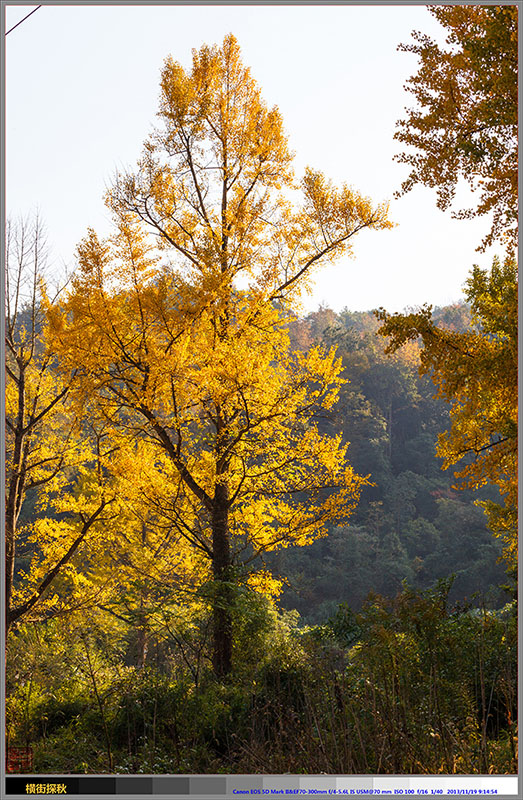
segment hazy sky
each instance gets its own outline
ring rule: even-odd
[[[490,265],[493,255],[474,252],[489,227],[485,220],[455,221],[437,209],[435,192],[420,186],[399,201],[392,198],[409,170],[392,159],[401,146],[393,140],[395,124],[411,101],[402,84],[416,71],[416,56],[396,51],[399,43],[408,41],[413,28],[441,38],[441,30],[424,5],[341,6],[171,5],[44,6],[6,37],[7,213],[16,216],[38,208],[46,222],[54,265],[74,265],[74,248],[90,225],[103,235],[110,231],[102,194],[118,168],[133,166],[156,115],[160,69],[167,54],[189,68],[192,48],[220,42],[229,31],[235,35],[267,102],[280,106],[299,174],[307,164],[319,169],[336,182],[347,182],[376,202],[391,199],[390,216],[399,225],[391,231],[364,232],[354,240],[354,259],[327,266],[319,274],[306,308],[315,309],[321,301],[335,309],[365,310],[383,305],[390,311],[427,302],[441,305],[458,299],[471,264]],[[23,18],[34,6],[6,6],[6,30]]]

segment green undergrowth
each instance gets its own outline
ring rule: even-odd
[[[513,603],[498,611],[467,607],[448,607],[449,581],[422,592],[405,587],[393,600],[372,594],[358,614],[343,605],[325,625],[300,628],[297,613],[281,613],[266,599],[255,597],[243,604],[235,641],[235,668],[225,682],[213,678],[204,641],[178,640],[179,647],[150,633],[144,666],[128,663],[128,639],[115,628],[104,630],[100,623],[64,637],[64,622],[17,629],[10,637],[7,682],[7,725],[9,744],[32,744],[37,773],[404,773],[515,773],[517,748],[516,711],[516,617]],[[194,628],[203,637],[204,625]]]

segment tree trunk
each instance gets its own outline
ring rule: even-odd
[[[219,677],[224,677],[231,671],[232,663],[232,594],[229,582],[231,578],[230,573],[231,566],[228,521],[229,500],[227,484],[218,481],[215,489],[214,504],[212,516],[213,554],[212,564],[215,587],[213,598],[213,666],[215,674]]]
[[[5,526],[5,599],[6,632],[8,632],[12,620],[10,615],[12,594],[14,580],[16,549],[16,533],[17,523],[24,495],[25,483],[25,459],[23,454],[24,442],[25,385],[25,371],[20,367],[18,390],[18,410],[16,427],[14,433],[13,452],[11,464],[6,464],[6,471],[10,471],[8,491],[6,499]]]
[[[14,578],[15,550],[15,539],[13,515],[8,506],[6,517],[6,524],[5,539],[6,541],[5,550],[5,611],[6,633],[9,629],[10,621],[11,596]]]
[[[137,641],[137,665],[140,670],[145,666],[148,649],[148,623],[144,600],[145,591],[142,584],[140,588],[140,606],[138,618]],[[147,527],[142,520],[141,541],[144,552],[147,542]]]

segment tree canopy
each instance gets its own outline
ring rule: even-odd
[[[194,51],[191,72],[167,58],[161,78],[160,125],[147,140],[136,174],[119,174],[106,199],[115,221],[115,234],[104,242],[91,230],[78,248],[79,269],[65,305],[48,308],[54,344],[64,375],[76,370],[76,400],[111,428],[153,445],[156,467],[163,472],[165,485],[155,501],[164,521],[212,568],[214,600],[214,661],[217,674],[227,674],[231,665],[231,587],[237,580],[234,571],[266,551],[292,542],[304,544],[325,533],[325,523],[351,513],[365,480],[347,465],[341,437],[320,433],[316,417],[336,403],[341,365],[332,348],[318,346],[305,353],[291,351],[288,338],[289,308],[298,299],[317,264],[351,251],[352,237],[364,229],[390,229],[386,205],[376,206],[347,185],[337,189],[320,173],[307,169],[299,186],[294,182],[289,152],[278,109],[267,109],[231,35],[221,46]]]
[[[481,192],[478,207],[456,213],[461,218],[492,213],[492,227],[479,250],[500,240],[508,249],[503,263],[496,257],[489,271],[475,265],[466,284],[465,295],[470,302],[475,328],[465,332],[446,330],[434,324],[430,306],[424,306],[418,313],[388,315],[382,308],[377,314],[384,324],[378,332],[391,338],[389,348],[391,352],[407,341],[422,337],[421,370],[432,375],[441,396],[451,403],[451,428],[439,437],[438,449],[446,467],[461,462],[462,468],[457,474],[469,488],[476,488],[490,481],[500,489],[505,503],[483,502],[492,530],[504,539],[506,556],[511,562],[516,558],[517,480],[517,267],[513,252],[517,239],[518,172],[517,168],[518,56],[518,6],[455,5],[430,7],[430,11],[449,32],[446,49],[441,48],[425,34],[414,32],[415,43],[400,47],[419,56],[421,64],[418,73],[409,80],[407,87],[419,103],[406,120],[400,121],[396,138],[419,151],[402,153],[397,159],[413,168],[401,189],[406,193],[418,182],[438,189],[438,207],[445,209],[451,206],[460,177]]]
[[[399,123],[395,138],[410,148],[396,158],[413,169],[402,185],[402,193],[409,192],[418,182],[437,189],[439,207],[444,210],[452,205],[459,179],[464,179],[480,193],[478,207],[457,212],[455,216],[465,218],[492,213],[492,228],[481,244],[490,245],[501,236],[513,246],[517,236],[517,191],[518,169],[517,132],[518,5],[498,5],[459,4],[430,6],[429,11],[448,31],[447,48],[441,47],[425,33],[413,32],[414,43],[399,45],[402,51],[415,53],[420,59],[420,69],[406,84],[417,103]]]

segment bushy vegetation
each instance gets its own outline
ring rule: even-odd
[[[372,594],[358,614],[344,606],[322,626],[299,627],[297,613],[278,612],[266,598],[243,597],[242,615],[244,622],[235,642],[234,670],[226,683],[214,679],[207,646],[203,666],[195,680],[195,652],[190,656],[171,641],[150,634],[147,665],[125,664],[126,637],[117,623],[109,631],[93,618],[89,632],[53,621],[34,629],[21,627],[11,639],[8,678],[8,730],[11,742],[34,742],[36,772],[199,773],[308,773],[507,773],[516,772],[515,690],[517,629],[513,604],[497,612],[448,605],[450,581],[440,581],[434,588],[421,592],[405,586],[393,600]]]
[[[137,577],[131,596],[15,627],[9,635],[7,690],[8,744],[32,744],[37,773],[127,773],[305,772],[355,773],[513,772],[516,768],[516,615],[498,544],[487,528],[483,511],[474,504],[477,493],[453,490],[454,477],[435,456],[435,438],[449,423],[447,405],[433,397],[433,385],[417,373],[417,349],[404,350],[394,359],[386,358],[373,315],[321,310],[293,323],[294,347],[309,348],[321,342],[338,344],[346,379],[337,408],[320,420],[322,430],[340,434],[359,473],[373,477],[350,523],[331,527],[329,535],[304,548],[287,548],[266,556],[267,566],[283,579],[283,593],[278,604],[244,584],[232,586],[229,600],[233,613],[233,670],[226,680],[217,680],[212,665],[212,583],[204,584],[191,599],[150,588],[145,577]],[[443,323],[462,327],[470,324],[466,305],[437,310]],[[21,519],[26,524],[35,512],[34,502],[24,508]],[[487,488],[482,496],[495,498],[495,491]]]

